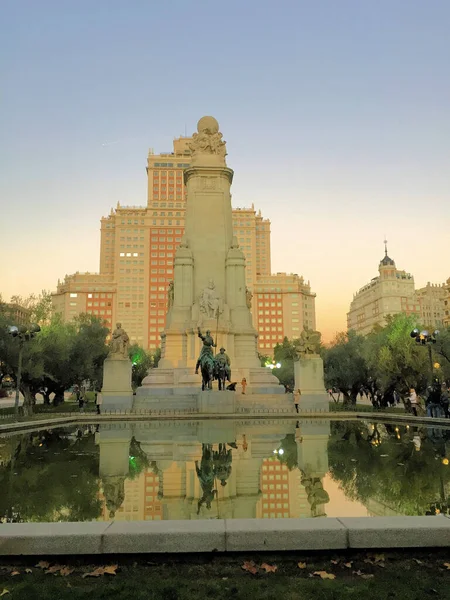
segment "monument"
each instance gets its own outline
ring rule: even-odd
[[[315,330],[304,329],[300,337],[299,342],[296,347],[297,359],[294,363],[294,370],[295,390],[300,389],[301,393],[299,407],[299,413],[316,411],[323,412],[328,412],[329,408],[329,401],[324,384],[324,374],[323,361],[319,354],[319,350],[321,341],[321,334]]]
[[[133,404],[132,377],[132,365],[128,356],[129,340],[129,336],[122,327],[121,323],[117,323],[116,328],[111,335],[110,351],[104,362],[102,394],[102,411],[107,412],[113,410],[130,410]]]
[[[198,336],[198,330],[211,332],[216,348],[225,347],[230,360],[233,381],[247,380],[249,394],[271,394],[284,392],[277,379],[268,369],[261,367],[257,352],[257,332],[253,327],[251,311],[251,294],[245,285],[245,258],[233,233],[230,187],[233,179],[233,172],[226,164],[226,145],[219,130],[218,122],[213,117],[205,116],[199,122],[191,144],[192,165],[183,172],[187,193],[185,233],[175,255],[173,284],[169,292],[170,299],[165,329],[161,336],[161,358],[158,368],[151,371],[137,392],[139,398],[156,394],[189,394],[201,387],[201,379],[195,372],[202,343]]]

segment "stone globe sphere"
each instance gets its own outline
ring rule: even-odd
[[[218,133],[219,129],[219,125],[217,120],[211,116],[204,116],[199,120],[197,125],[197,129],[199,133],[203,131],[208,130],[212,133]]]

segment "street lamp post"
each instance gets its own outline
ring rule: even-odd
[[[434,366],[432,352],[432,345],[436,343],[439,332],[440,331],[436,330],[431,334],[426,330],[421,331],[416,328],[411,331],[410,336],[416,340],[416,342],[422,345],[427,346],[429,363],[430,371],[430,384],[434,383],[433,382],[434,374]]]
[[[19,408],[19,403],[20,389],[22,374],[23,347],[25,342],[33,338],[41,329],[39,325],[34,323],[29,325],[13,326],[8,326],[8,332],[13,338],[17,338],[19,343],[18,364],[15,395],[15,405],[14,405],[16,417],[18,416]]]

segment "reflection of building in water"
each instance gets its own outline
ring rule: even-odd
[[[159,477],[151,469],[147,469],[134,479],[125,479],[123,486],[123,501],[119,503],[115,510],[114,517],[110,516],[112,506],[114,505],[114,499],[108,493],[108,484],[103,482],[100,498],[102,501],[102,513],[100,519],[107,521],[113,518],[117,521],[146,520],[162,520],[162,502],[158,499],[159,485]]]
[[[102,425],[98,438],[100,449],[100,473],[105,501],[101,520],[129,520],[255,518],[295,518],[325,515],[324,505],[327,501],[321,483],[329,462],[326,455],[329,425],[321,422],[302,425],[301,452],[294,438],[295,422],[278,420],[272,424],[228,422],[158,422]],[[133,479],[129,479],[129,444],[133,436],[137,439],[151,466]],[[299,455],[299,467],[291,470],[272,455],[287,434],[293,439],[294,464]],[[208,468],[209,448],[212,448],[211,463],[217,476],[208,490]],[[125,475],[125,480],[122,487],[119,483]],[[220,463],[220,450],[223,458]]]
[[[275,456],[264,460],[262,464],[261,481],[261,489],[262,495],[257,507],[257,518],[296,518],[300,517],[311,516],[309,507],[304,490],[300,482],[301,476],[298,469],[294,469],[290,471],[286,465],[281,463]]]

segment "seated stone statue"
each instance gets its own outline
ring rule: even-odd
[[[212,348],[217,347],[211,335],[210,330],[207,330],[205,336],[202,335],[200,328],[198,328],[198,337],[203,341],[203,345],[198,359],[196,365],[195,374],[198,374],[198,370],[200,366],[202,359],[207,356],[211,358],[212,362],[214,359],[213,352]]]
[[[109,355],[116,355],[124,358],[128,358],[129,339],[128,335],[122,327],[121,323],[116,323],[116,329],[112,333],[112,337],[110,345],[110,350]]]
[[[226,375],[227,380],[231,383],[231,374],[230,361],[229,356],[225,353],[225,348],[221,347],[219,352],[215,357],[215,362],[218,366],[220,365],[224,367]]]

